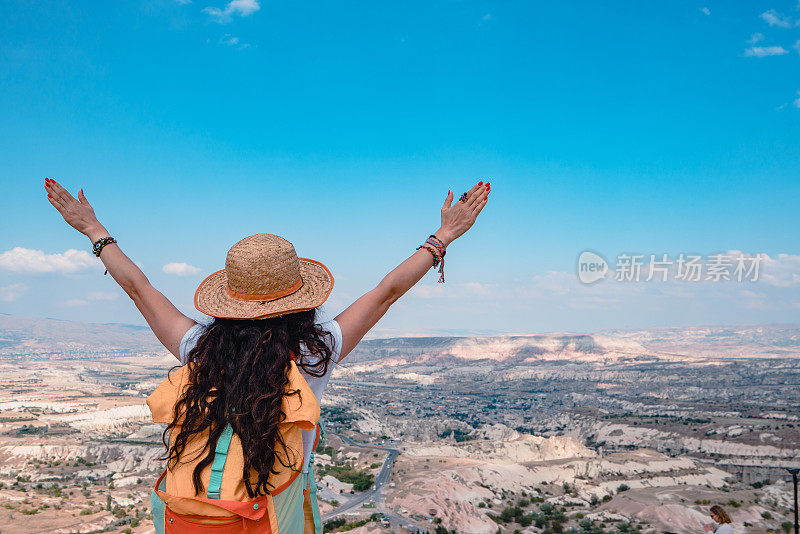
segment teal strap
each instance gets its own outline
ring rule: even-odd
[[[309,494],[309,498],[311,505],[315,530],[315,534],[322,534],[322,526],[317,497],[317,488],[313,466],[310,466],[308,474]]]
[[[220,499],[221,484],[224,469],[230,444],[233,434],[233,430],[231,425],[227,424],[217,442],[215,450],[215,457],[211,467],[211,474],[207,494],[207,498],[212,499]]]
[[[325,436],[325,432],[324,427],[322,420],[318,420],[318,424],[320,428],[320,443],[324,443],[326,438]]]
[[[156,534],[165,534],[165,504],[157,493],[153,490],[150,497],[151,505],[151,511]],[[161,491],[166,491],[166,479],[163,478],[158,488]]]

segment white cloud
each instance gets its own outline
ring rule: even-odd
[[[229,34],[225,34],[218,42],[222,45],[233,47],[239,50],[243,50],[252,46],[248,43],[242,43],[238,37],[233,36]]]
[[[751,39],[748,39],[747,43],[751,45],[754,45],[764,39],[764,35],[759,32],[755,32],[757,33],[752,34],[750,38]]]
[[[760,280],[769,285],[779,287],[795,287],[800,286],[800,255],[780,254],[774,257],[762,254],[762,260]]]
[[[449,288],[444,287],[445,284],[434,283],[432,284],[418,284],[411,288],[408,294],[411,296],[422,299],[432,299],[451,298],[455,294],[462,297],[471,295],[474,296],[492,296],[496,285],[477,282],[466,282],[464,283],[455,284]]]
[[[17,283],[6,286],[0,287],[0,301],[7,302],[12,302],[18,299],[27,291],[28,287],[27,285],[21,283]]]
[[[471,294],[475,294],[489,296],[492,294],[493,285],[491,284],[476,282],[468,282],[464,284],[463,283],[464,291]]]
[[[530,288],[535,294],[548,293],[556,295],[564,295],[569,293],[576,279],[573,274],[562,271],[549,271],[542,275],[534,275],[531,279],[530,284]]]
[[[711,13],[710,9],[706,7],[699,8],[702,13],[710,17]]]
[[[85,251],[70,249],[63,253],[47,254],[40,250],[29,249],[21,247],[16,247],[0,254],[0,269],[23,273],[49,273],[53,272],[66,273],[72,273],[93,268],[98,268],[101,264],[94,256]]]
[[[752,291],[753,290],[746,290],[748,289],[739,291],[739,295],[745,298],[759,299],[763,299],[767,297],[766,293]]]
[[[425,299],[440,299],[446,295],[445,291],[441,284],[416,284],[408,293],[409,296]]]
[[[176,2],[183,5],[187,5],[190,4],[192,0],[176,0]]]
[[[787,50],[781,46],[771,46],[767,47],[752,47],[745,50],[744,55],[748,57],[766,57],[770,56],[783,55],[788,53],[788,50]]]
[[[783,28],[790,28],[793,24],[791,18],[782,15],[778,13],[773,9],[770,9],[760,15],[760,18],[766,22],[770,27],[775,26]]]
[[[94,291],[89,293],[86,298],[93,301],[108,301],[117,299],[119,294],[98,291]]]
[[[188,264],[184,262],[174,262],[166,264],[162,267],[162,271],[167,274],[170,274],[180,276],[188,276],[197,274],[202,271],[198,268]]]
[[[203,11],[211,16],[216,22],[223,23],[229,23],[234,15],[242,16],[242,17],[251,15],[260,9],[259,0],[232,0],[222,9],[211,7],[204,8]]]
[[[794,106],[798,108],[800,108],[800,91],[798,91],[797,94],[798,94],[798,98],[796,98],[793,102]]]
[[[793,46],[793,47],[798,53],[799,55],[800,53],[800,40],[797,40]]]
[[[88,303],[87,301],[80,299],[70,299],[62,303],[64,306],[71,307],[78,307],[87,305]]]

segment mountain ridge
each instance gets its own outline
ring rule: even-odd
[[[748,358],[793,357],[800,355],[800,324],[760,324],[750,325],[673,327],[633,330],[606,330],[591,334],[562,332],[557,333],[503,334],[488,336],[398,336],[363,340],[349,356],[347,362],[360,363],[381,360],[401,360],[405,363],[440,364],[473,361],[490,361],[514,364],[529,364],[538,361],[562,361],[582,362],[676,360],[741,357]],[[87,323],[60,319],[28,317],[0,314],[0,355],[55,352],[71,353],[107,351],[138,352],[165,351],[147,326],[116,323]]]

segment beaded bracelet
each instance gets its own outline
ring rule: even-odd
[[[446,253],[446,248],[443,242],[434,235],[430,235],[423,245],[419,246],[416,250],[424,248],[432,254],[434,258],[434,262],[433,266],[435,269],[438,265],[440,276],[438,283],[445,283],[444,272],[444,257]]]
[[[94,243],[92,248],[95,256],[99,257],[102,250],[106,245],[111,244],[117,242],[115,238],[108,236],[100,239]]]

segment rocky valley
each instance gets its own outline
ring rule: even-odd
[[[374,339],[365,341],[336,368],[322,405],[328,440],[318,448],[316,470],[327,531],[526,532],[702,532],[711,504],[721,504],[732,515],[737,532],[783,532],[792,519],[792,488],[786,468],[800,466],[800,327],[794,325],[759,325],[572,334]],[[121,325],[98,325],[0,315],[0,532],[152,532],[148,495],[163,466],[162,426],[152,423],[144,399],[178,362],[157,344],[147,330]]]

